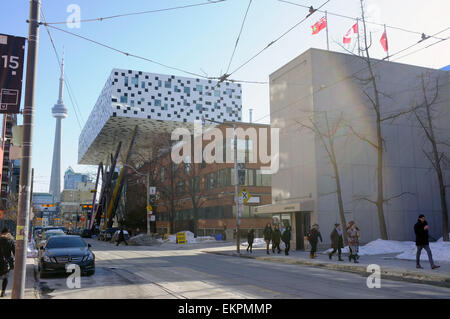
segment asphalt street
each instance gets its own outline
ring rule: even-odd
[[[42,298],[68,299],[83,298],[160,298],[197,299],[209,298],[218,299],[235,299],[258,298],[269,299],[320,298],[336,299],[345,298],[396,298],[407,299],[450,298],[450,289],[442,287],[381,279],[381,288],[367,288],[366,277],[355,274],[311,267],[270,262],[204,253],[199,246],[187,246],[171,244],[151,247],[135,246],[116,246],[110,243],[86,238],[96,256],[96,273],[91,276],[82,276],[80,288],[68,289],[67,277],[61,276],[40,279],[39,285]]]

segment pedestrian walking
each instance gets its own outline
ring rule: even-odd
[[[321,234],[319,230],[319,226],[318,224],[314,224],[309,233],[308,236],[307,236],[310,243],[311,249],[310,254],[310,258],[312,259],[316,257],[316,255],[318,240],[320,237],[320,241],[323,242],[323,240]]]
[[[338,253],[338,260],[340,261],[344,261],[341,257],[341,250],[344,246],[343,235],[343,231],[340,224],[336,223],[335,226],[330,235],[331,243],[331,248],[334,250],[329,254],[329,258],[331,261],[333,254],[337,251]]]
[[[272,230],[271,225],[272,224],[268,223],[265,228],[263,234],[264,239],[266,243],[266,253],[269,254],[269,245],[272,238]]]
[[[5,227],[0,234],[0,279],[2,282],[1,294],[0,297],[4,297],[6,289],[8,283],[9,271],[14,268],[14,261],[13,257],[15,253],[15,243],[10,233],[9,229]]]
[[[360,231],[356,225],[354,221],[350,221],[347,230],[347,235],[350,253],[349,256],[349,261],[354,260],[354,263],[359,263],[358,259],[359,259],[358,253],[359,251],[359,243]]]
[[[282,241],[284,242],[285,246],[285,255],[289,255],[290,246],[291,236],[291,227],[287,225],[282,235]]]
[[[247,251],[248,253],[249,249],[251,254],[252,252],[252,247],[254,240],[254,229],[250,229],[248,232],[247,237],[248,244]]]
[[[275,249],[277,249],[277,250],[278,255],[281,251],[280,245],[281,241],[281,232],[279,229],[278,225],[275,225],[274,229],[272,233],[272,252],[275,253]]]
[[[119,246],[119,245],[122,241],[127,245],[129,244],[126,242],[124,233],[123,226],[122,228],[121,226],[119,231],[117,245],[115,246]]]
[[[429,227],[424,215],[420,214],[418,220],[414,227],[414,231],[416,236],[416,244],[417,248],[416,259],[416,268],[423,269],[420,264],[420,259],[422,248],[427,252],[429,261],[431,266],[431,269],[435,269],[441,267],[436,265],[435,265],[432,257],[432,253],[429,244],[429,235],[428,231]]]

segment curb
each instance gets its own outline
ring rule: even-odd
[[[212,251],[203,251],[203,252],[212,254],[253,259],[264,261],[275,262],[287,264],[296,264],[313,267],[317,267],[337,271],[341,271],[359,274],[367,278],[371,274],[367,270],[367,266],[361,265],[336,264],[290,258],[268,257],[256,257],[248,255],[238,254],[234,252],[233,253]],[[437,274],[428,274],[389,268],[381,269],[382,278],[391,280],[425,284],[443,287],[450,288],[450,277],[445,275]]]

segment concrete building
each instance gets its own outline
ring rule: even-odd
[[[55,135],[54,144],[50,184],[49,191],[54,197],[55,202],[60,202],[61,182],[61,155],[62,133],[62,119],[66,118],[68,113],[67,109],[64,104],[63,99],[64,73],[64,58],[63,56],[61,70],[61,75],[59,81],[59,93],[57,102],[52,109],[52,114],[56,119]]]
[[[327,114],[331,127],[341,115],[347,125],[334,132],[346,221],[354,220],[361,230],[361,242],[365,243],[381,237],[376,207],[367,200],[376,200],[377,188],[377,153],[375,148],[361,139],[374,140],[376,133],[374,111],[363,89],[371,96],[373,92],[369,86],[364,87],[360,80],[368,77],[367,65],[357,56],[315,49],[309,49],[270,75],[270,97],[271,127],[280,128],[279,154],[280,170],[272,176],[272,204],[258,207],[256,214],[267,215],[290,222],[293,227],[293,248],[305,249],[305,233],[314,222],[320,225],[325,245],[329,245],[329,235],[335,222],[340,222],[333,170],[320,138],[299,123],[311,125],[311,118],[324,128],[324,114]],[[429,149],[425,134],[415,116],[406,115],[382,122],[381,128],[385,143],[384,156],[384,198],[393,198],[383,208],[390,240],[414,240],[413,226],[421,212],[425,215],[430,225],[430,235],[436,239],[442,236],[442,222],[439,189],[436,175],[423,151]],[[433,96],[434,79],[439,78],[440,89],[435,111],[434,125],[440,140],[449,140],[450,104],[450,72],[373,59],[373,63],[381,98],[381,115],[386,118],[419,104],[423,101],[420,77],[423,73],[428,81],[428,95]],[[445,170],[445,183],[450,184],[450,170]],[[348,129],[349,125],[359,134],[360,139]]]

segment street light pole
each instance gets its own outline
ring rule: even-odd
[[[150,165],[148,166],[147,183],[147,187],[146,185],[147,191],[147,208],[150,204],[150,169]],[[149,235],[151,234],[150,227],[150,215],[148,210],[147,213],[147,235]]]
[[[18,206],[17,219],[16,239],[15,264],[12,288],[12,299],[24,299],[26,267],[28,232],[29,234],[30,200],[30,191],[32,150],[33,132],[34,104],[36,77],[36,70],[38,47],[39,33],[38,29],[39,25],[40,5],[40,0],[30,0],[30,11],[28,44],[26,77],[25,98],[23,114],[23,127],[24,125],[20,176]]]
[[[236,122],[233,123],[234,146],[234,170],[235,190],[235,194],[236,216],[236,243],[237,253],[240,254],[240,221],[239,200],[239,189],[238,191],[239,186],[238,175],[237,154],[237,139],[236,126]]]

